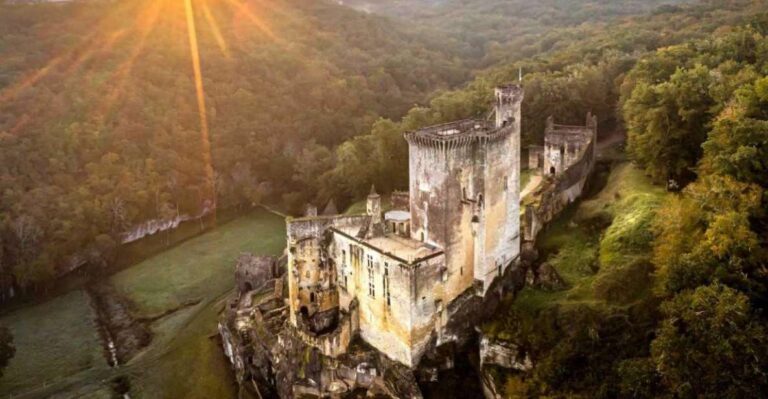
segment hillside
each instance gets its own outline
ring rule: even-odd
[[[0,260],[6,284],[9,274],[22,289],[53,276],[72,254],[85,253],[90,264],[108,264],[122,232],[142,222],[210,211],[214,204],[221,208],[277,199],[305,183],[292,177],[306,171],[307,150],[331,148],[348,138],[366,131],[377,116],[397,117],[438,89],[452,87],[468,78],[467,70],[444,42],[410,32],[401,24],[324,2],[278,1],[273,2],[196,0],[188,2],[138,1],[0,5],[0,210],[2,215]]]
[[[423,29],[441,32],[457,44],[465,55],[474,60],[477,65],[487,67],[499,62],[535,55],[557,45],[558,39],[556,31],[565,28],[573,28],[585,23],[606,22],[629,16],[650,13],[660,13],[682,11],[675,5],[696,2],[681,0],[546,0],[533,2],[522,0],[505,1],[497,0],[424,0],[418,1],[396,0],[344,0],[343,4],[371,13],[385,15],[408,23]]]
[[[553,114],[559,123],[572,124],[582,123],[585,113],[591,112],[598,117],[599,136],[622,129],[622,118],[617,111],[626,75],[647,54],[694,39],[700,39],[715,31],[727,32],[749,23],[762,24],[766,2],[736,1],[708,2],[686,6],[680,9],[624,18],[610,22],[587,23],[574,27],[553,30],[531,45],[536,56],[524,57],[513,51],[505,52],[510,60],[483,71],[464,87],[438,94],[428,104],[414,107],[400,120],[381,120],[374,124],[371,133],[348,140],[336,150],[336,162],[331,172],[323,175],[318,183],[314,183],[323,198],[334,197],[337,204],[343,205],[363,197],[372,183],[385,192],[392,189],[404,189],[407,181],[407,147],[398,138],[406,131],[434,124],[468,118],[482,118],[487,117],[493,86],[517,80],[522,69],[525,98],[522,105],[522,135],[523,145],[543,142],[544,120]],[[544,45],[552,38],[552,46]]]

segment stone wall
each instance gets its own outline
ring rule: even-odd
[[[537,190],[532,197],[528,199],[524,205],[524,212],[522,216],[522,234],[524,241],[534,241],[539,231],[556,217],[563,209],[582,195],[587,181],[594,168],[596,160],[597,128],[594,116],[588,115],[587,127],[573,127],[573,129],[589,129],[589,135],[585,136],[587,141],[578,149],[579,157],[575,159],[569,159],[567,166],[564,170],[558,170],[556,174],[550,176],[543,171],[545,176],[541,186]],[[550,164],[545,161],[545,167]]]

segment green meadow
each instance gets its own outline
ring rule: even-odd
[[[114,286],[133,303],[135,316],[152,317],[169,310],[178,310],[153,322],[150,326],[153,336],[152,343],[127,364],[112,369],[106,364],[95,325],[93,312],[83,291],[77,290],[40,304],[24,307],[0,318],[0,323],[9,327],[14,335],[17,353],[0,381],[0,397],[110,397],[112,380],[123,376],[129,382],[131,398],[192,398],[235,397],[237,388],[216,336],[216,322],[225,297],[234,288],[234,261],[241,252],[279,255],[285,246],[285,223],[282,218],[263,210],[256,210],[182,243],[119,272],[110,278]]]

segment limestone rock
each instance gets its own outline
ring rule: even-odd
[[[519,346],[513,343],[504,341],[500,341],[484,336],[480,342],[480,357],[481,365],[494,365],[505,368],[528,372],[533,368],[533,363],[529,355]]]

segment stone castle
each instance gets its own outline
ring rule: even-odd
[[[421,384],[436,383],[442,370],[452,369],[458,352],[478,343],[480,364],[525,370],[531,359],[511,346],[485,338],[476,326],[493,316],[506,292],[528,286],[548,286],[557,280],[556,272],[536,263],[535,240],[538,232],[581,195],[596,164],[597,119],[588,113],[586,126],[557,125],[551,117],[547,119],[543,146],[529,146],[526,166],[532,176],[521,194],[521,103],[524,91],[518,84],[496,87],[491,120],[465,120],[426,128],[404,134],[409,146],[409,191],[390,194],[391,209],[385,212],[381,197],[372,188],[363,214],[338,215],[334,205],[329,205],[321,216],[313,206],[303,218],[287,218],[287,248],[281,258],[243,254],[236,264],[237,296],[230,299],[220,318],[219,329],[225,354],[231,361],[240,387],[256,392],[258,397],[358,397],[344,395],[365,390],[370,397],[421,397]],[[493,380],[482,377],[483,389],[495,393]]]
[[[495,121],[465,120],[426,128],[404,134],[409,146],[409,199],[384,214],[380,197],[373,189],[367,199],[366,213],[358,215],[310,215],[287,221],[288,255],[287,274],[289,294],[290,323],[305,340],[329,356],[341,354],[356,334],[381,352],[407,366],[416,366],[430,341],[435,340],[438,345],[451,339],[445,328],[455,309],[454,303],[461,297],[484,296],[497,278],[518,261],[520,248],[520,142],[522,87],[514,84],[495,88]]]

